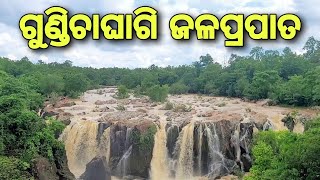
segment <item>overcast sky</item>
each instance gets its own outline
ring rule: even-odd
[[[93,0],[34,0],[30,1],[20,0],[1,0],[0,5],[0,56],[8,57],[12,59],[20,59],[25,56],[34,62],[40,59],[47,62],[71,60],[76,66],[107,67],[127,67],[131,68],[140,67],[147,67],[153,64],[160,66],[188,64],[194,61],[198,60],[199,56],[210,53],[217,62],[225,63],[232,52],[240,54],[247,53],[253,46],[263,46],[264,49],[280,49],[288,46],[298,53],[302,53],[302,47],[309,36],[319,37],[320,23],[319,25],[320,15],[319,10],[320,0],[307,0],[303,1],[299,0]],[[62,6],[73,13],[85,13],[89,15],[96,13],[106,14],[111,13],[131,13],[138,7],[144,5],[148,5],[153,7],[159,11],[159,19],[161,19],[161,28],[158,29],[161,34],[161,40],[149,42],[137,40],[133,41],[124,41],[115,43],[104,39],[97,41],[88,40],[82,41],[76,41],[66,48],[59,48],[49,47],[50,50],[33,51],[28,48],[27,41],[23,39],[18,26],[19,19],[25,14],[30,13],[43,13],[43,11],[54,5]],[[195,17],[205,12],[209,12],[220,17],[227,13],[242,13],[246,14],[257,13],[275,13],[279,14],[294,13],[302,18],[303,26],[303,30],[298,39],[291,41],[280,41],[264,42],[254,41],[247,39],[245,42],[246,48],[224,48],[223,37],[218,40],[205,42],[195,40],[180,42],[175,41],[171,37],[168,25],[171,17],[177,13],[187,13]]]

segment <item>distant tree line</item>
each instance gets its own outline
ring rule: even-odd
[[[251,100],[256,100],[268,98],[279,104],[302,106],[311,106],[320,105],[320,42],[312,37],[305,44],[303,54],[296,54],[286,47],[283,51],[265,50],[260,47],[253,48],[248,56],[231,55],[228,66],[224,67],[218,63],[208,54],[201,57],[191,65],[183,65],[176,67],[170,66],[163,68],[153,65],[148,68],[138,68],[134,69],[122,68],[105,68],[97,69],[89,67],[79,67],[73,66],[71,61],[46,63],[40,60],[36,63],[32,63],[26,57],[19,60],[11,60],[7,58],[0,58],[0,179],[28,179],[32,177],[30,162],[35,158],[41,156],[53,161],[64,149],[63,144],[57,140],[57,134],[61,133],[64,127],[63,123],[50,119],[44,119],[38,116],[37,112],[42,108],[45,99],[52,100],[60,96],[78,97],[84,91],[102,86],[118,86],[117,98],[128,98],[128,88],[132,90],[135,96],[148,95],[152,101],[164,101],[168,93],[176,94],[193,93],[244,98]],[[262,177],[267,178],[278,173],[267,168],[270,164],[287,168],[282,177],[305,177],[306,172],[312,172],[310,179],[318,177],[318,169],[301,167],[295,162],[303,162],[312,163],[312,159],[319,148],[314,149],[306,156],[296,156],[295,152],[276,155],[280,146],[293,148],[300,143],[299,150],[309,148],[319,139],[312,139],[313,135],[318,133],[318,129],[310,129],[302,136],[287,134],[275,134],[271,133],[261,134],[253,153],[256,159],[251,178],[258,179]],[[167,103],[168,108],[185,109],[189,111],[187,107],[178,108]],[[278,139],[277,145],[271,144],[277,136],[286,138]],[[274,159],[268,161],[269,155],[274,155]],[[290,157],[298,157],[299,161]]]
[[[215,61],[213,57],[208,54],[201,57],[191,65],[182,65],[177,67],[169,66],[162,68],[152,64],[149,68],[138,68],[134,69],[122,68],[105,68],[97,69],[89,67],[75,67],[70,60],[60,63],[45,63],[40,60],[34,64],[26,58],[16,61],[5,58],[0,58],[0,70],[7,74],[17,78],[43,95],[49,97],[55,94],[76,97],[81,93],[88,89],[96,88],[100,85],[117,86],[122,85],[138,93],[145,94],[152,88],[167,86],[169,87],[164,89],[173,94],[194,93],[223,96],[245,98],[250,100],[271,99],[276,103],[281,104],[303,106],[320,105],[320,41],[310,36],[303,49],[304,54],[297,54],[287,47],[281,51],[273,50],[265,50],[261,47],[254,47],[247,56],[231,55],[228,65],[225,67]]]

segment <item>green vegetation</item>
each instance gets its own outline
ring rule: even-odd
[[[14,61],[4,58],[0,58],[0,69],[6,73],[19,79],[38,92],[47,97],[53,92],[62,95],[76,97],[86,90],[94,88],[100,85],[115,86],[124,86],[130,89],[134,89],[134,95],[138,97],[142,95],[148,95],[152,100],[161,102],[165,101],[166,93],[176,94],[193,93],[244,98],[251,100],[256,100],[268,98],[273,100],[274,103],[299,106],[313,106],[320,105],[320,41],[310,37],[303,48],[305,54],[297,54],[286,48],[281,51],[273,50],[265,50],[260,47],[256,47],[252,49],[249,55],[243,56],[232,54],[229,60],[229,65],[224,67],[214,61],[214,59],[209,54],[200,57],[199,61],[195,61],[192,65],[183,65],[176,67],[170,66],[163,68],[153,65],[148,68],[126,69],[128,68],[103,68],[99,69],[91,68],[84,68],[72,66],[72,61],[67,61],[60,63],[51,63],[47,64],[40,61],[35,64],[31,63],[26,57],[18,61]]]
[[[185,94],[189,91],[189,87],[182,83],[175,83],[171,85],[170,88],[169,92],[172,94]]]
[[[156,126],[154,125],[153,125],[149,127],[148,128],[145,132],[135,131],[134,130],[131,136],[132,137],[130,137],[134,144],[136,144],[142,152],[149,152],[153,149],[154,141],[154,135],[156,134],[157,130]]]
[[[57,134],[63,130],[62,124],[53,120],[45,120],[38,116],[37,112],[42,108],[44,100],[48,100],[53,103],[57,102],[60,96],[66,96],[77,98],[84,91],[102,86],[119,86],[117,96],[122,99],[128,97],[128,89],[132,89],[136,97],[147,95],[152,101],[165,102],[169,92],[173,94],[191,93],[244,98],[250,100],[271,99],[274,104],[279,104],[299,106],[320,106],[320,42],[312,37],[305,44],[303,54],[297,54],[286,48],[281,51],[275,50],[265,50],[260,47],[253,48],[247,56],[231,55],[227,66],[223,66],[216,62],[208,53],[190,65],[182,65],[175,67],[170,66],[163,68],[152,65],[148,68],[138,68],[134,69],[122,68],[104,68],[98,69],[86,67],[86,68],[73,66],[71,61],[46,63],[40,60],[36,63],[31,63],[26,57],[19,60],[12,60],[0,57],[0,165],[4,171],[0,179],[6,179],[8,174],[14,178],[19,175],[22,179],[30,174],[29,164],[35,157],[40,155],[52,160],[56,157],[55,152],[63,151],[63,146],[57,139]],[[254,149],[255,163],[251,173],[251,178],[269,179],[278,173],[281,179],[286,177],[294,179],[300,178],[305,179],[314,179],[319,166],[316,151],[319,152],[320,147],[314,142],[319,142],[319,122],[306,123],[307,130],[305,134],[299,135],[288,132],[277,133],[273,132],[260,133]],[[153,140],[152,131],[139,139],[139,143],[149,146]],[[191,111],[191,108],[184,105],[171,107],[169,103],[167,108],[176,111]],[[289,116],[285,123],[290,127],[295,123]],[[9,168],[6,170],[3,164]]]
[[[115,97],[119,99],[125,99],[129,97],[128,90],[125,86],[121,85],[119,86],[118,86],[117,90],[118,90]]]
[[[0,167],[3,171],[0,175],[0,179],[25,179],[29,174],[31,161],[38,156],[42,156],[54,162],[54,151],[64,148],[63,144],[57,140],[57,135],[61,133],[65,126],[60,122],[50,119],[46,121],[39,116],[36,113],[42,105],[44,100],[43,96],[34,90],[30,84],[25,83],[19,79],[6,74],[5,72],[1,72],[0,97],[0,147]],[[41,89],[40,91],[44,92],[48,90]]]
[[[27,170],[31,167],[30,166],[29,164],[18,159],[13,157],[10,157],[0,156],[0,165],[1,169],[0,174],[0,179],[4,180],[17,179],[31,179],[32,176],[31,176]]]
[[[316,142],[320,142],[320,118],[308,123],[306,131],[302,134],[298,134],[287,131],[283,132],[275,132],[271,131],[263,132],[259,132],[255,140],[255,144],[253,148],[254,163],[252,168],[250,170],[250,175],[244,178],[248,180],[263,179],[318,179],[320,171],[320,158],[319,156],[320,144]]]
[[[184,104],[175,104],[173,110],[175,112],[189,112],[193,109],[192,108],[191,106],[188,106]]]
[[[147,94],[152,101],[160,102],[164,102],[166,99],[168,95],[168,90],[169,90],[168,86],[164,85],[165,86],[155,85],[148,89]]]
[[[124,105],[120,104],[118,104],[117,107],[115,107],[116,110],[121,111],[125,111],[126,109]]]
[[[172,110],[174,108],[174,104],[168,101],[168,102],[165,103],[163,108],[161,109],[166,110]]]

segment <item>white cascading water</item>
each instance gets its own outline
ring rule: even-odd
[[[209,171],[208,176],[212,178],[216,178],[217,177],[221,174],[221,170],[225,170],[228,171],[228,168],[226,164],[226,160],[223,155],[220,148],[220,142],[219,137],[217,133],[215,124],[211,124],[211,129],[207,124],[205,128],[206,130],[206,134],[208,139],[208,143],[209,151],[210,161],[208,169]]]
[[[127,168],[129,161],[130,155],[131,157],[132,150],[132,146],[130,146],[126,152],[124,154],[120,160],[117,166],[117,171],[120,176],[122,176],[122,177],[127,175]]]
[[[88,121],[80,121],[76,123],[67,127],[64,132],[62,138],[65,144],[66,153],[68,161],[68,165],[70,170],[76,177],[80,177],[85,170],[87,164],[97,155],[98,149],[97,135],[98,131],[98,124],[94,122]]]
[[[107,161],[109,167],[110,156],[111,154],[111,147],[110,132],[111,128],[110,127],[106,129],[105,129],[100,139],[99,146],[99,154],[100,156],[104,156],[106,157],[106,161]]]
[[[193,158],[194,134],[194,124],[190,123],[183,128],[179,136],[177,143],[180,145],[176,146],[179,148],[178,153],[177,165],[176,170],[176,179],[179,180],[185,179],[189,179],[193,177],[193,164],[194,166]]]
[[[126,152],[123,155],[117,165],[117,171],[118,175],[122,176],[126,176],[127,174],[127,170],[130,159],[130,158],[132,151],[132,145],[130,143],[130,137],[132,133],[133,129],[131,128],[127,128],[126,132],[125,147]]]
[[[77,178],[81,176],[84,172],[86,168],[86,166],[91,160],[97,156],[105,156],[108,163],[110,158],[110,128],[105,129],[100,139],[99,143],[97,139],[98,131],[98,123],[91,121],[80,121],[68,126],[65,130],[61,136],[61,138],[64,142],[68,161],[68,165],[70,170]]]
[[[151,180],[168,180],[169,178],[169,172],[170,172],[169,168],[168,151],[166,146],[167,140],[167,135],[165,127],[165,123],[160,123],[160,127],[157,126],[157,131],[154,137],[154,143],[153,154],[151,162],[151,169],[150,176]]]
[[[236,161],[238,161],[239,163],[241,154],[240,143],[240,124],[235,130],[234,134],[232,135],[232,139],[233,147],[235,148],[236,156]]]

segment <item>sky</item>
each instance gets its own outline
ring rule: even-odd
[[[307,0],[303,1],[299,0],[93,0],[34,0],[30,1],[20,0],[1,0],[0,5],[0,56],[9,58],[14,60],[18,60],[26,56],[33,62],[40,60],[47,62],[63,62],[66,60],[71,60],[75,66],[102,68],[103,67],[126,67],[131,68],[144,67],[148,67],[153,64],[163,67],[168,65],[175,66],[191,63],[198,60],[200,56],[209,53],[216,62],[226,65],[231,53],[241,54],[247,54],[253,46],[261,46],[265,49],[273,49],[280,50],[285,47],[289,47],[294,51],[298,53],[303,53],[302,48],[308,37],[313,36],[320,39],[319,31],[320,27],[319,21],[320,17],[319,8],[320,4],[320,0]],[[149,42],[140,40],[116,42],[103,39],[96,41],[91,40],[77,41],[65,48],[57,48],[51,47],[47,50],[30,50],[27,45],[27,41],[23,38],[18,24],[20,19],[24,14],[31,13],[42,13],[48,8],[52,6],[61,6],[73,13],[85,13],[89,15],[99,13],[103,15],[110,13],[131,13],[138,7],[146,5],[155,8],[158,12],[161,23],[158,30],[161,35],[161,39]],[[236,48],[224,47],[224,38],[223,36],[217,40],[207,42],[199,41],[193,38],[193,40],[180,42],[172,39],[170,34],[169,23],[170,18],[177,13],[186,13],[196,17],[200,14],[209,13],[214,14],[220,17],[228,13],[239,13],[247,15],[254,13],[274,13],[278,14],[293,13],[297,14],[302,20],[302,30],[297,38],[292,41],[276,40],[278,41],[254,41],[249,39],[245,39],[245,47],[241,48]]]

